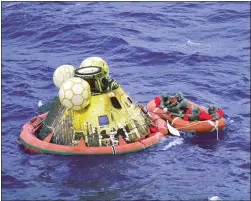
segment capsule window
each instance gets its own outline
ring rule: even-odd
[[[99,121],[99,126],[102,127],[108,125],[109,125],[109,120],[107,116],[105,114],[104,116],[100,116],[98,117]]]
[[[121,106],[121,105],[116,97],[111,97],[110,99],[112,104],[114,108],[119,109],[123,108]]]

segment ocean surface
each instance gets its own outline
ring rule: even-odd
[[[2,163],[2,200],[205,200],[215,195],[224,200],[250,200],[250,2],[244,2],[74,2],[2,2],[2,66],[1,73],[2,83],[1,87],[2,95],[1,115],[2,123],[1,137]],[[128,155],[114,156],[65,156],[34,154],[25,151],[18,142],[21,126],[37,114],[38,101],[46,102],[52,99],[58,92],[52,81],[53,73],[58,66],[65,64],[71,64],[78,68],[82,60],[90,56],[99,56],[106,60],[110,68],[110,75],[119,82],[130,95],[141,104],[145,104],[164,91],[171,95],[181,91],[188,99],[205,106],[214,103],[224,110],[228,127],[217,137],[215,133],[201,137],[182,133],[181,137],[168,137],[159,144],[144,151]]]

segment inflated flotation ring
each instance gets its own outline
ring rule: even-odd
[[[158,143],[163,137],[167,136],[168,132],[166,122],[161,118],[157,115],[153,113],[149,113],[152,121],[155,125],[158,131],[154,133],[150,133],[144,137],[134,141],[136,142],[128,143],[119,135],[119,143],[118,145],[94,147],[88,147],[82,137],[77,145],[73,146],[66,145],[62,145],[51,143],[51,139],[54,133],[49,134],[44,140],[40,140],[37,136],[37,131],[41,128],[43,121],[46,117],[48,113],[44,113],[35,117],[23,126],[21,132],[20,137],[20,141],[24,146],[27,149],[33,152],[38,153],[45,153],[65,155],[110,155],[123,154],[140,151],[152,146]]]
[[[169,120],[167,121],[174,127],[179,130],[186,131],[192,131],[198,133],[206,133],[221,130],[225,128],[226,126],[226,122],[224,118],[214,121],[210,120],[200,121],[186,121],[183,119],[179,117],[171,115],[171,113],[169,112],[164,112],[161,108],[157,107],[154,100],[151,100],[147,105],[147,110],[158,115],[165,120]],[[205,110],[205,107],[201,106],[198,105],[190,101],[189,102],[190,106],[192,107],[196,105],[198,106],[200,110]]]

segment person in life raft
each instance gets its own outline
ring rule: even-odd
[[[169,112],[174,116],[176,116],[182,118],[186,121],[193,121],[214,120],[218,120],[223,117],[224,113],[223,111],[219,109],[216,105],[210,105],[207,111],[205,110],[200,110],[200,108],[199,107],[195,105],[195,106],[191,108],[188,101],[181,92],[179,92],[174,96],[168,96],[167,93],[163,92],[161,98],[157,97],[156,96],[155,101],[156,107],[160,107],[164,112]]]

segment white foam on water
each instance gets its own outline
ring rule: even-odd
[[[211,47],[211,45],[209,44],[197,42],[194,42],[188,39],[186,45],[195,46],[199,47],[197,46],[204,47]]]
[[[41,107],[43,104],[41,100],[39,100],[38,103],[38,107]]]
[[[227,122],[232,123],[234,123],[234,119],[233,121],[229,116],[227,119]]]
[[[182,138],[175,138],[174,140],[165,146],[162,150],[164,151],[171,148],[171,147],[183,144],[184,139]]]
[[[16,5],[20,4],[20,2],[13,2],[15,3],[11,3],[7,4],[4,6],[2,7],[6,8]]]
[[[213,197],[208,197],[208,201],[222,201],[222,199],[220,197],[216,196],[211,196]]]

